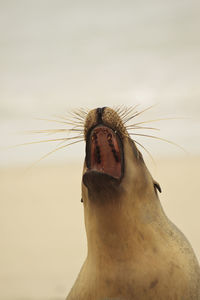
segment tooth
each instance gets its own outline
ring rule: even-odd
[[[107,136],[107,140],[110,142],[112,139],[112,135],[109,133]]]

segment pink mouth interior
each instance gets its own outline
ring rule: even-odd
[[[90,167],[91,170],[95,170],[99,172],[108,174],[116,178],[121,178],[121,164],[122,166],[121,157],[121,151],[119,146],[117,137],[113,130],[107,127],[103,126],[99,126],[94,128],[91,134],[90,139],[91,139],[90,144],[90,153],[91,157],[90,162],[91,162]]]

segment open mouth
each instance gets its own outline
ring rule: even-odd
[[[103,125],[98,125],[91,130],[88,135],[86,146],[86,158],[87,172],[92,172],[109,175],[111,177],[118,180],[122,178],[123,172],[123,166],[124,162],[123,155],[123,145],[121,139],[118,134],[108,127]]]

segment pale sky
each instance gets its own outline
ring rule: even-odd
[[[116,104],[134,105],[141,104],[141,109],[155,103],[159,103],[151,117],[188,117],[185,121],[162,123],[160,136],[170,139],[184,146],[193,154],[200,153],[199,131],[200,127],[200,17],[200,2],[192,0],[184,1],[175,0],[165,1],[156,0],[142,1],[98,1],[4,0],[0,0],[0,80],[1,84],[0,93],[0,103],[1,145],[15,144],[24,140],[15,134],[18,130],[35,129],[36,123],[31,120],[35,117],[50,117],[54,114],[63,114],[67,109],[80,106],[92,108],[102,106],[112,106]],[[38,152],[30,148],[24,152],[7,153],[0,161],[23,161],[25,156],[31,161],[43,149],[43,144]],[[159,142],[155,145],[156,155],[160,152],[167,154],[176,150]],[[146,140],[145,146],[151,145],[152,141]],[[80,151],[77,145],[77,150],[72,150],[72,154]]]

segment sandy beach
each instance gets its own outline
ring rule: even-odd
[[[28,171],[23,167],[0,168],[1,195],[0,204],[1,223],[0,230],[1,241],[0,270],[0,300],[64,300],[70,289],[77,275],[86,255],[87,249],[82,207],[80,190],[81,180],[82,164],[76,163],[62,165],[37,166]],[[159,197],[167,215],[184,233],[191,243],[199,260],[200,260],[200,220],[199,216],[200,206],[199,177],[200,157],[187,157],[183,159],[168,158],[156,160],[156,166],[150,164],[149,168],[153,176],[161,185],[163,192]]]

